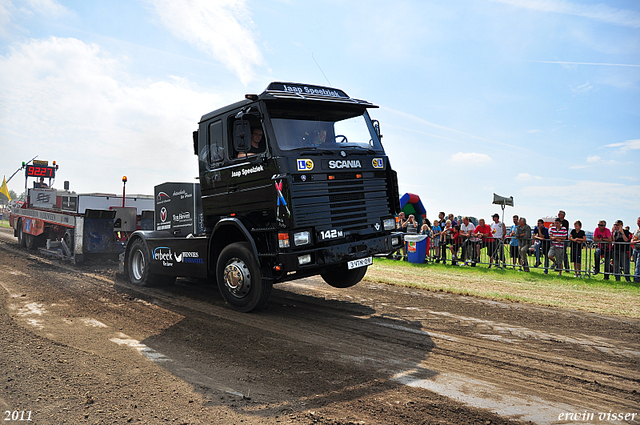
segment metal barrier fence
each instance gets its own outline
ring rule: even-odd
[[[629,282],[634,279],[640,258],[640,245],[634,250],[629,242],[590,242],[576,244],[566,240],[562,247],[553,247],[550,240],[543,241],[525,238],[523,245],[512,246],[512,239],[508,237],[504,240],[482,241],[470,238],[457,243],[448,243],[436,238],[429,238],[425,262],[467,266],[486,265],[490,267],[509,268],[526,271],[533,269],[541,269],[546,275],[550,272],[571,273],[579,277],[591,277],[602,273],[605,280],[613,276],[618,281],[624,278]]]

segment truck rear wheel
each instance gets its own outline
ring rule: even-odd
[[[365,275],[368,267],[364,267],[348,270],[346,263],[335,267],[329,271],[321,274],[321,276],[326,283],[335,288],[348,288],[353,286],[360,282]]]
[[[26,247],[25,234],[23,230],[23,224],[21,219],[19,219],[18,222],[17,227],[17,231],[18,243],[20,247]]]
[[[130,282],[139,286],[148,286],[174,284],[176,276],[168,276],[152,274],[149,271],[151,258],[148,246],[142,239],[136,239],[133,243],[128,253],[127,270]]]
[[[270,293],[271,283],[262,279],[260,270],[252,252],[250,244],[245,242],[237,242],[229,245],[223,249],[218,259],[216,267],[216,276],[219,289],[226,302],[234,309],[243,312],[248,312],[260,308],[266,304]]]
[[[35,250],[37,246],[36,241],[36,236],[29,234],[24,234],[24,239],[26,248],[29,250]]]

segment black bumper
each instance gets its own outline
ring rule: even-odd
[[[277,254],[277,261],[282,265],[284,273],[295,271],[306,272],[310,272],[354,260],[381,254],[389,253],[402,246],[402,238],[397,234],[392,234],[364,240],[322,247],[311,247],[306,250],[298,250],[294,252]],[[299,258],[309,254],[312,260],[309,264],[299,265]],[[396,246],[392,245],[392,238],[398,237],[399,242]]]

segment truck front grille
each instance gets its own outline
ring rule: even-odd
[[[293,201],[293,214],[296,227],[314,227],[318,230],[338,229],[347,232],[361,232],[367,229],[373,230],[373,226],[380,222],[380,218],[390,216],[391,208],[387,198],[387,187],[384,174],[368,172],[362,173],[362,178],[357,179],[355,173],[335,173],[335,180],[318,180],[323,175],[317,175],[318,179],[304,182],[294,182],[291,190]]]

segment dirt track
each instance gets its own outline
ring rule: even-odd
[[[172,287],[136,288],[116,276],[116,264],[75,267],[21,251],[10,234],[0,232],[0,287],[4,288],[0,306],[0,403],[1,412],[30,411],[33,424],[115,423],[382,424],[500,424],[516,420],[540,423],[640,423],[640,321],[552,309],[366,283],[347,290],[336,290],[313,278],[276,286],[267,309],[255,314],[239,314],[227,308],[216,290],[209,283],[180,280]],[[594,420],[557,421],[561,414],[594,412]],[[609,412],[629,414],[626,421],[606,420]]]

